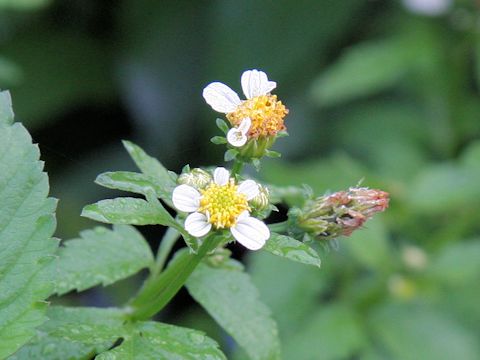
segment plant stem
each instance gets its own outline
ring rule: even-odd
[[[244,162],[237,159],[236,159],[233,164],[231,172],[233,176],[235,176],[240,175],[242,171],[244,166]]]
[[[285,232],[288,228],[288,221],[283,221],[285,222],[282,222],[271,224],[268,225],[269,229],[274,232],[281,233]]]
[[[159,276],[151,276],[146,282],[136,297],[131,300],[129,304],[130,312],[130,319],[135,320],[144,320],[148,319],[163,309],[182,287],[190,275],[206,254],[215,249],[222,241],[223,236],[212,236],[206,237],[197,254],[190,253],[187,248],[178,251],[165,270]]]
[[[166,260],[172,249],[174,245],[179,238],[180,234],[176,229],[169,227],[166,232],[162,239],[157,253],[155,265],[153,267],[152,272],[152,276],[157,276],[162,271],[165,264]]]

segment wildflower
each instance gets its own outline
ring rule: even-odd
[[[269,81],[265,73],[254,69],[246,71],[241,75],[241,83],[243,91],[247,99],[242,101],[239,97],[233,90],[223,83],[217,82],[210,83],[203,91],[203,96],[208,104],[216,111],[227,114],[225,115],[233,127],[227,135],[227,139],[231,145],[238,147],[242,146],[251,138],[256,139],[260,138],[275,137],[277,133],[286,129],[284,122],[284,118],[288,113],[288,109],[278,100],[276,95],[269,94],[276,86],[276,82]]]
[[[178,186],[174,189],[172,197],[174,205],[178,210],[189,213],[185,221],[185,230],[194,237],[203,237],[213,229],[229,229],[234,238],[244,246],[251,250],[259,250],[270,236],[269,228],[261,221],[250,216],[250,207],[249,202],[259,194],[259,185],[254,180],[247,180],[237,185],[234,179],[230,177],[229,171],[222,167],[215,169],[212,182],[206,188],[198,190],[191,186],[184,184]]]
[[[301,229],[321,239],[329,239],[337,237],[341,235],[348,236],[355,230],[360,228],[364,223],[376,213],[384,211],[388,207],[389,199],[388,193],[379,190],[364,188],[351,188],[347,191],[342,191],[326,196],[320,197],[308,203],[297,215],[295,219]]]
[[[236,147],[239,147],[244,146],[248,139],[247,134],[251,126],[251,119],[249,118],[244,118],[238,127],[234,127],[229,130],[227,134],[227,141],[232,145]]]

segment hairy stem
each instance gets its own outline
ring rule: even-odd
[[[271,224],[268,225],[269,228],[272,232],[283,233],[288,229],[288,223],[289,222],[286,221],[282,222]]]
[[[231,172],[233,176],[235,176],[240,175],[242,171],[244,166],[244,162],[237,159],[236,159],[233,164]]]

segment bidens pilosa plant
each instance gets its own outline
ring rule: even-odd
[[[104,200],[84,207],[82,216],[113,225],[113,229],[99,227],[81,233],[80,238],[66,241],[59,248],[53,238],[55,201],[46,198],[47,180],[38,161],[38,152],[24,128],[13,122],[9,93],[2,93],[0,117],[0,147],[6,155],[1,160],[2,175],[0,189],[3,193],[2,214],[24,216],[25,233],[17,234],[9,221],[0,220],[1,266],[11,264],[13,270],[0,273],[0,286],[3,302],[0,310],[1,358],[30,359],[226,359],[217,344],[201,332],[149,320],[166,306],[184,285],[193,297],[244,350],[251,359],[281,359],[277,329],[268,309],[260,300],[257,291],[240,263],[232,259],[226,247],[236,242],[253,251],[266,251],[290,260],[320,267],[319,249],[340,236],[347,236],[362,226],[368,219],[388,206],[388,193],[361,187],[317,197],[306,188],[269,186],[243,172],[245,165],[251,164],[259,171],[262,158],[281,156],[270,149],[277,139],[287,135],[285,119],[289,111],[273,92],[276,86],[261,70],[248,70],[241,75],[241,85],[246,98],[242,100],[231,88],[219,82],[210,83],[203,91],[203,97],[213,109],[226,115],[226,120],[217,119],[217,125],[224,135],[212,138],[212,143],[226,145],[225,160],[232,165],[207,168],[190,168],[187,164],[179,175],[168,170],[133,143],[125,141],[124,146],[141,172],[120,171],[103,173],[95,181],[102,186],[140,194],[145,198],[124,197]],[[44,300],[52,296],[112,283],[136,273],[145,267],[149,273],[139,291],[123,306],[109,309],[68,307],[51,305],[48,309]],[[144,239],[132,225],[161,225],[167,228],[155,257]],[[296,205],[287,211],[287,220],[277,223],[267,221],[277,204],[287,205],[290,197],[296,197]],[[187,246],[171,254],[175,244],[182,237]],[[18,236],[23,236],[10,248],[6,245]],[[6,150],[9,143],[16,144],[10,153]],[[16,263],[16,256],[28,257]],[[20,281],[20,272],[26,279]],[[29,169],[23,164],[32,163]]]

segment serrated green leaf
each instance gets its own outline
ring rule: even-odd
[[[61,295],[72,290],[81,291],[100,284],[105,286],[130,276],[142,269],[152,267],[154,260],[153,255],[148,244],[139,232],[130,226],[118,225],[111,230],[101,227],[81,232],[81,238],[64,242],[58,253],[58,259],[50,265],[55,275],[55,286],[54,293]]]
[[[271,317],[270,310],[260,301],[258,291],[252,283],[249,276],[239,269],[238,262],[230,260],[220,267],[212,268],[206,264],[200,264],[187,281],[186,285],[189,292],[196,301],[200,303],[215,320],[230,334],[252,359],[267,360],[280,358],[280,349],[276,324]]]
[[[123,327],[124,319],[123,314],[119,309],[81,308],[71,308],[56,306],[48,310],[49,320],[38,329],[37,334],[29,343],[22,347],[19,351],[9,358],[9,360],[23,360],[40,359],[45,360],[92,359],[97,353],[108,350],[125,331]]]
[[[420,359],[431,360],[449,360],[453,359],[472,360],[480,358],[480,353],[477,334],[470,332],[445,314],[425,306],[391,305],[377,307],[369,319],[375,338],[390,353],[385,357],[391,359],[414,360]]]
[[[153,190],[159,198],[171,200],[171,192],[155,183],[153,179],[145,174],[125,171],[118,171],[116,172],[108,172],[100,174],[96,179],[95,182],[100,185],[108,188],[131,192],[146,195],[151,190]]]
[[[124,146],[135,163],[142,172],[149,177],[161,188],[168,193],[171,192],[176,185],[176,181],[175,174],[169,171],[156,159],[150,156],[142,149],[137,145],[129,141],[123,141]]]
[[[219,118],[216,119],[216,124],[219,129],[225,134],[227,134],[229,130],[229,126],[227,124],[223,119]]]
[[[286,339],[303,329],[306,319],[318,308],[322,290],[328,288],[328,269],[321,270],[292,261],[286,261],[279,257],[263,251],[257,251],[249,253],[248,260],[248,268],[254,284],[259,290],[262,299],[272,311],[279,326],[281,336]],[[278,283],[281,278],[281,287]]]
[[[131,327],[130,333],[126,337],[122,344],[97,356],[95,360],[146,360],[151,359],[168,360],[172,359],[207,360],[222,360],[226,358],[218,348],[218,344],[203,333],[199,331],[156,322],[141,322]]]
[[[290,260],[319,267],[321,266],[321,259],[316,251],[307,245],[295,239],[288,236],[280,235],[272,232],[270,237],[262,249],[275,255],[286,258]]]
[[[1,198],[0,207],[0,358],[6,358],[34,335],[35,328],[45,320],[44,313],[47,305],[43,301],[51,291],[52,283],[46,275],[45,268],[54,257],[58,242],[51,238],[56,225],[54,215],[56,201],[48,196],[49,187],[47,175],[43,172],[43,165],[39,160],[39,148],[33,145],[31,137],[23,126],[17,123],[9,126],[13,119],[9,94],[5,92],[0,94],[0,194]]]
[[[224,137],[219,136],[215,136],[210,139],[210,140],[212,143],[218,145],[225,144],[227,143],[227,139]]]
[[[238,154],[238,150],[234,149],[230,149],[226,151],[224,155],[224,161],[227,162],[234,160]]]
[[[103,200],[96,203],[85,206],[80,215],[100,222],[115,224],[151,225],[169,225],[173,218],[167,219],[165,214],[161,213],[156,206],[142,199],[125,197],[123,198],[119,198]]]
[[[12,106],[12,102],[10,94],[8,91],[2,91],[4,92],[0,92],[0,125],[8,125],[12,123],[13,123],[14,115]]]

